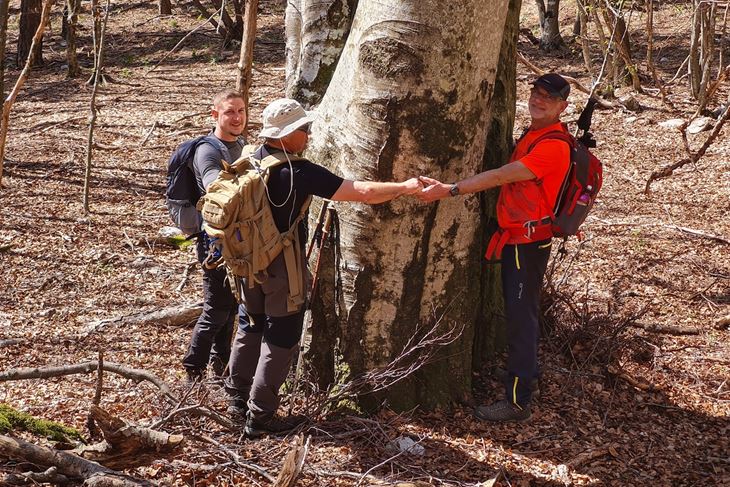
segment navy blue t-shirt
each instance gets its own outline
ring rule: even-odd
[[[291,172],[289,163],[283,163],[271,168],[267,186],[271,209],[277,227],[280,232],[286,232],[298,215],[304,202],[309,195],[313,195],[328,199],[334,195],[341,185],[344,179],[334,174],[327,169],[304,159],[292,161],[291,166],[294,174],[292,183]],[[285,152],[280,149],[264,145],[255,152],[254,157],[260,160],[271,154]],[[306,217],[300,225],[300,239],[303,245],[306,241]],[[296,156],[290,154],[290,158]]]

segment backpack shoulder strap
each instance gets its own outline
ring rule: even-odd
[[[229,163],[232,163],[230,153],[227,147],[216,137],[212,133],[202,138],[201,143],[207,143],[218,149],[221,154],[223,160]]]
[[[548,132],[542,135],[532,142],[528,148],[527,153],[531,152],[539,143],[545,140],[561,140],[567,143],[572,150],[575,144],[575,140],[572,135],[558,130]]]

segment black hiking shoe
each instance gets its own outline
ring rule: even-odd
[[[226,371],[227,364],[220,358],[216,356],[212,356],[210,360],[210,364],[214,375],[216,378],[223,379]]]
[[[475,409],[474,416],[478,419],[493,422],[521,422],[530,419],[531,415],[531,410],[529,404],[521,407],[514,404],[506,400],[502,400],[494,403],[488,406],[480,406]]]
[[[229,405],[227,409],[227,413],[230,417],[233,422],[240,425],[245,425],[247,419],[248,407],[246,402],[236,399],[229,399]]]
[[[201,382],[206,378],[205,370],[193,369],[186,369],[187,381],[190,384]]]
[[[306,420],[306,418],[299,416],[292,416],[282,417],[274,416],[265,420],[253,418],[249,412],[244,431],[245,435],[250,438],[258,438],[264,435],[281,435],[289,433]]]
[[[496,367],[493,373],[493,377],[498,381],[502,383],[507,382],[510,378],[508,371],[500,367]],[[540,395],[539,382],[538,378],[536,377],[531,379],[530,384],[530,389],[532,397],[536,397]]]

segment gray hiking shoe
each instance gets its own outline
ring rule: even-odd
[[[474,415],[477,419],[494,422],[519,422],[528,420],[531,416],[531,410],[529,405],[522,406],[522,408],[506,400],[502,400],[494,403],[488,406],[480,406],[475,409]]]
[[[253,418],[249,412],[244,431],[245,435],[250,438],[257,438],[267,434],[272,435],[280,435],[288,433],[304,422],[306,418],[299,416],[290,416],[284,417],[272,416],[271,418],[264,420]]]

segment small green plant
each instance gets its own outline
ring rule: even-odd
[[[125,67],[120,71],[120,75],[125,78],[131,78],[133,75],[132,71],[129,68]]]
[[[183,235],[177,235],[170,237],[168,237],[168,241],[177,248],[181,250],[184,250],[193,245],[195,239],[188,239]]]
[[[36,418],[28,414],[16,410],[5,403],[0,403],[0,433],[5,433],[15,429],[27,431],[37,436],[41,436],[56,441],[68,441],[72,439],[83,441],[81,434],[75,429],[52,421]]]
[[[169,26],[174,29],[178,28],[178,24],[179,25],[176,19],[175,20],[174,18],[169,21]]]

